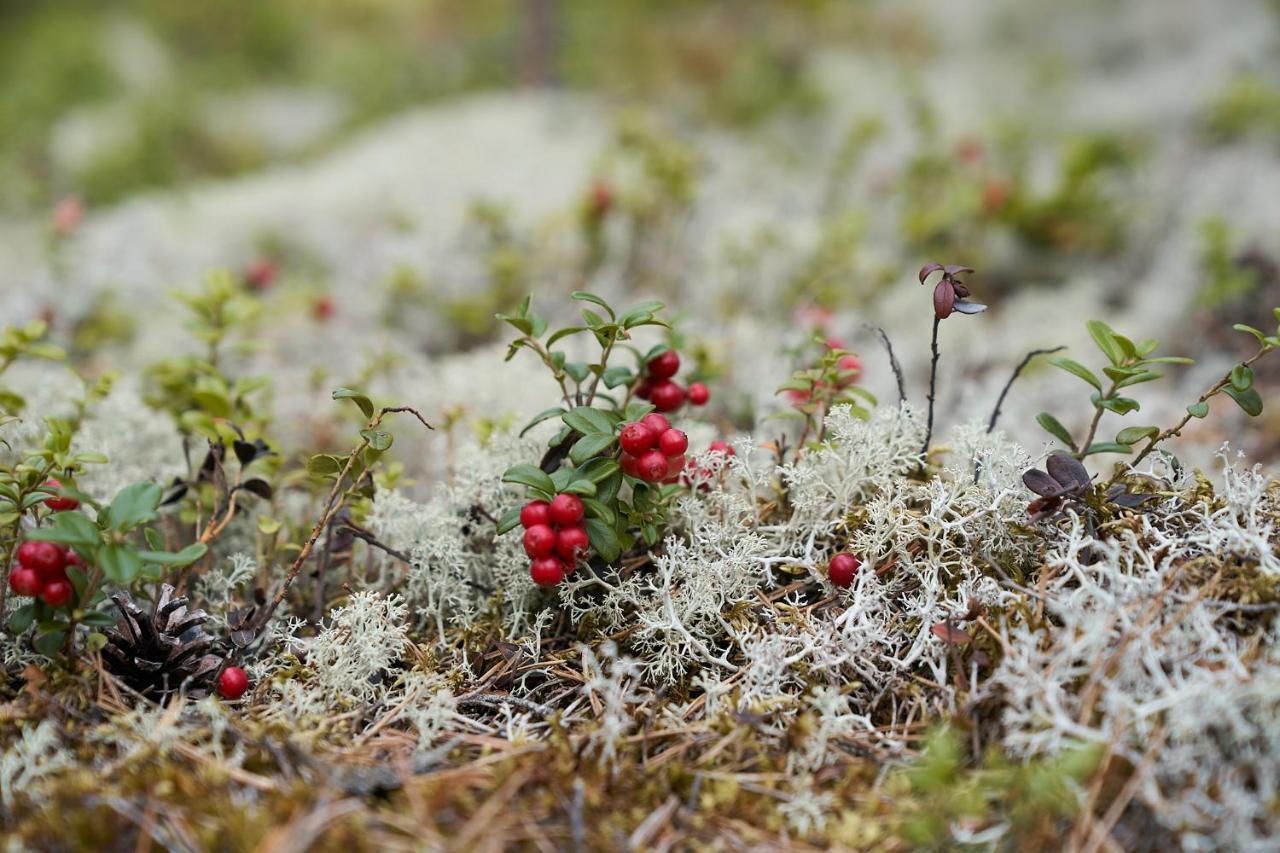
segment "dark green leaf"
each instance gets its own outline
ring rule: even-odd
[[[1226,394],[1234,399],[1241,409],[1253,418],[1259,416],[1263,409],[1263,401],[1256,389],[1250,388],[1244,391],[1240,391],[1230,384],[1222,388]]]
[[[611,320],[615,318],[615,313],[609,304],[601,297],[586,291],[575,291],[570,295],[576,300],[592,303],[604,309],[608,314]]]
[[[606,524],[612,527],[616,524],[616,516],[613,510],[604,503],[597,499],[589,497],[582,499],[587,517],[597,518],[601,520]]]
[[[209,547],[203,543],[194,543],[177,552],[149,551],[138,552],[137,557],[142,561],[149,563],[167,565],[179,567],[191,564],[205,555]]]
[[[60,653],[66,638],[66,634],[63,630],[49,633],[43,634],[35,638],[33,645],[38,653],[50,658],[56,657]]]
[[[605,434],[612,435],[613,429],[613,422],[605,412],[590,407],[580,406],[565,412],[562,417],[564,423],[586,436],[597,434]]]
[[[107,578],[119,585],[127,585],[137,578],[143,567],[143,562],[137,553],[127,546],[111,543],[102,547],[98,552],[99,564]]]
[[[1056,357],[1049,359],[1050,363],[1084,380],[1101,392],[1102,386],[1101,382],[1095,374],[1083,365],[1071,359],[1063,357]]]
[[[374,408],[370,399],[362,393],[346,388],[338,388],[331,395],[334,400],[346,399],[351,399],[359,408],[366,418],[372,418],[374,414]]]
[[[565,373],[574,379],[578,384],[584,381],[590,376],[590,369],[588,364],[580,362],[566,362],[563,367]]]
[[[95,611],[84,614],[80,619],[80,622],[86,625],[98,627],[109,627],[116,624],[116,619],[111,614],[99,611]]]
[[[1125,362],[1125,353],[1121,345],[1117,340],[1114,331],[1105,323],[1098,320],[1088,320],[1087,327],[1089,333],[1099,348],[1113,365],[1118,366]]]
[[[323,476],[338,474],[346,464],[346,458],[328,454],[319,454],[309,458],[306,464],[307,472],[314,475]]]
[[[537,424],[564,414],[566,410],[562,407],[553,407],[544,410],[536,415],[524,426],[519,435],[522,437]]]
[[[1232,369],[1230,375],[1230,383],[1235,390],[1243,392],[1248,390],[1253,386],[1254,374],[1251,368],[1244,364],[1237,364]]]
[[[613,388],[630,382],[634,377],[633,372],[628,368],[621,366],[616,366],[605,370],[600,377],[607,388]]]
[[[587,435],[577,441],[573,446],[569,455],[571,461],[576,465],[581,465],[611,446],[617,440],[611,432]]]
[[[521,507],[518,506],[504,513],[497,526],[497,534],[501,535],[506,533],[520,525],[520,519]]]
[[[1097,442],[1090,445],[1085,452],[1085,456],[1100,453],[1117,453],[1126,454],[1131,453],[1132,449],[1130,446],[1114,442]]]
[[[621,552],[621,543],[613,527],[600,519],[588,517],[583,521],[592,547],[606,563],[611,563],[617,560]]]
[[[101,534],[96,526],[85,516],[77,512],[62,512],[53,516],[53,523],[50,527],[40,528],[26,532],[25,538],[90,548],[96,546],[101,540]]]
[[[1118,414],[1123,415],[1140,409],[1140,405],[1135,399],[1119,396],[1104,400],[1099,398],[1096,394],[1093,397],[1095,405]]]
[[[1039,424],[1047,431],[1060,441],[1065,444],[1074,451],[1077,447],[1066,428],[1055,418],[1047,412],[1041,412],[1036,419]]]
[[[1159,428],[1152,426],[1138,426],[1125,428],[1116,435],[1116,443],[1124,445],[1132,445],[1137,443],[1145,438],[1153,438],[1159,435]]]
[[[10,631],[15,635],[23,634],[30,626],[33,623],[35,614],[35,607],[33,603],[28,603],[16,609],[11,615],[8,623]]]
[[[548,494],[555,494],[555,487],[550,477],[538,467],[527,463],[513,466],[506,471],[503,476],[503,482],[521,484],[541,491]]]
[[[579,478],[572,481],[563,488],[562,492],[588,497],[594,496],[597,490],[595,483],[588,479],[583,479]]]
[[[163,496],[163,490],[157,484],[146,482],[130,484],[118,493],[105,512],[108,526],[119,531],[127,531],[156,518],[157,509]]]

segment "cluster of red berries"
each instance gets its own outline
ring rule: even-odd
[[[38,597],[47,604],[56,608],[66,607],[74,597],[74,590],[66,574],[66,568],[69,564],[84,567],[84,561],[76,552],[50,542],[29,540],[23,542],[16,550],[17,565],[13,567],[9,575],[9,586],[19,596]]]
[[[837,361],[837,368],[841,374],[835,383],[837,388],[841,390],[857,383],[861,376],[863,367],[861,360],[857,355],[850,353],[840,357]],[[826,383],[820,380],[814,384],[813,390],[807,392],[796,389],[790,389],[787,393],[792,402],[801,403],[807,402],[826,387]],[[828,337],[825,342],[828,349],[847,349],[845,342],[839,338]]]
[[[224,700],[236,700],[245,693],[249,686],[249,680],[245,670],[237,666],[226,666],[218,675],[216,685],[217,692]]]
[[[853,555],[848,553],[838,553],[830,559],[828,566],[828,576],[831,583],[838,588],[846,588],[850,587],[861,565],[861,561]]]
[[[679,355],[673,350],[668,350],[648,361],[644,377],[634,391],[637,397],[650,401],[659,412],[673,412],[680,408],[686,401],[695,406],[705,405],[709,401],[710,391],[704,383],[693,383],[686,389],[673,380],[681,365]]]
[[[526,553],[531,558],[530,577],[537,585],[550,587],[559,584],[576,566],[578,560],[585,557],[590,549],[589,537],[582,523],[585,511],[582,501],[572,494],[559,494],[551,502],[536,500],[525,505],[520,512],[520,522],[524,528],[523,543]]]
[[[651,412],[641,420],[623,425],[619,438],[621,448],[620,465],[627,475],[650,482],[676,482],[684,469],[686,461],[685,453],[688,447],[688,436],[683,432],[673,428],[664,416]]]

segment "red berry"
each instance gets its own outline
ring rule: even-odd
[[[625,475],[639,478],[640,476],[637,457],[627,453],[622,453],[620,457],[620,465]]]
[[[245,282],[254,290],[261,291],[268,289],[275,279],[278,273],[277,265],[269,260],[259,260],[249,265],[244,273]]]
[[[550,505],[547,501],[536,500],[525,505],[522,509],[520,515],[520,524],[526,528],[538,525],[550,524]]]
[[[313,314],[316,319],[320,321],[326,321],[332,318],[336,311],[334,303],[330,297],[326,296],[321,296],[313,303]]]
[[[73,594],[73,588],[68,580],[54,580],[45,583],[40,592],[40,599],[52,607],[59,608],[66,605],[71,601]]]
[[[828,566],[828,575],[832,584],[841,588],[846,588],[850,586],[861,564],[859,560],[851,554],[845,553],[839,553],[832,557]]]
[[[555,548],[556,554],[568,562],[571,567],[579,556],[584,555],[590,546],[589,538],[584,528],[575,526],[561,528],[556,535],[556,543]]]
[[[42,588],[42,583],[38,574],[35,570],[22,566],[15,566],[11,571],[8,579],[10,587],[17,595],[33,597],[39,594]]]
[[[644,424],[656,435],[660,435],[667,430],[671,428],[670,422],[665,417],[660,414],[654,412],[646,415],[640,422]]]
[[[642,479],[652,482],[662,481],[669,474],[669,464],[665,455],[659,450],[652,450],[643,455],[638,462],[638,466]]]
[[[622,428],[619,438],[619,443],[624,452],[637,456],[654,447],[655,435],[649,427],[641,422],[627,424]]]
[[[526,552],[531,558],[548,557],[554,550],[557,539],[556,533],[550,525],[540,524],[528,528],[523,535],[523,545]]]
[[[645,378],[637,384],[634,390],[635,396],[641,399],[648,400],[651,396],[654,383],[651,379]]]
[[[533,560],[530,567],[530,577],[537,585],[546,587],[555,586],[564,580],[566,573],[564,564],[558,557],[550,556]]]
[[[671,457],[682,455],[688,449],[688,436],[683,432],[673,428],[662,433],[658,440],[658,447],[666,457]]]
[[[217,693],[226,700],[234,700],[239,698],[248,690],[249,680],[246,672],[238,666],[226,666],[217,678]]]
[[[669,475],[663,482],[672,483],[679,482],[687,461],[684,455],[667,457]]]
[[[658,383],[654,386],[650,400],[659,412],[666,412],[675,411],[683,404],[685,397],[685,391],[680,385],[669,380],[665,380]]]
[[[723,440],[715,440],[709,445],[708,452],[724,454],[730,456],[736,455],[736,451]]]
[[[63,575],[66,563],[65,550],[50,542],[26,540],[18,548],[16,554],[18,562],[28,568],[35,570],[44,581],[59,580]]]
[[[708,387],[702,383],[694,383],[689,386],[687,390],[689,402],[695,406],[703,406],[709,401],[710,393]]]
[[[67,566],[75,566],[83,570],[87,568],[87,563],[73,548],[67,548],[65,551],[66,562]]]
[[[842,356],[837,362],[837,366],[842,374],[837,381],[837,385],[842,388],[846,387],[855,383],[861,374],[862,370],[862,364],[859,356],[851,355]]]
[[[55,511],[64,511],[73,510],[79,507],[79,501],[69,497],[61,496],[56,496],[46,499],[45,504],[47,507]],[[63,489],[62,483],[55,479],[48,479],[43,486],[53,489]]]
[[[550,505],[550,514],[552,522],[559,525],[575,525],[584,517],[584,506],[579,498],[571,494],[560,494],[553,499]]]
[[[668,350],[648,361],[648,374],[656,380],[668,379],[678,372],[680,365],[680,358],[674,350]]]

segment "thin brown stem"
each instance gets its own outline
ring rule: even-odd
[[[935,314],[932,331],[931,342],[931,351],[932,355],[928,401],[927,425],[926,434],[921,452],[923,456],[927,457],[933,430],[937,367],[940,355],[938,345],[938,334],[941,318]]]

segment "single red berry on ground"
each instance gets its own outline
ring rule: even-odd
[[[584,517],[584,507],[582,502],[577,496],[570,494],[560,494],[553,499],[550,505],[550,516],[553,523],[561,525],[575,525]]]
[[[641,422],[637,422],[625,425],[619,434],[619,443],[623,451],[632,455],[637,456],[652,448],[654,444],[655,436],[648,426]]]
[[[59,608],[67,605],[73,597],[73,588],[68,580],[54,580],[44,583],[40,593],[40,599],[50,606]]]
[[[680,367],[680,358],[674,350],[667,350],[649,361],[647,367],[650,376],[657,380],[668,379],[676,374]]]
[[[700,406],[704,405],[709,401],[710,393],[708,387],[702,383],[693,383],[688,387],[687,391],[689,402],[695,406]]]
[[[67,511],[76,509],[80,506],[79,501],[69,497],[63,496],[53,496],[45,500],[45,506],[55,511]],[[51,478],[44,483],[44,486],[51,489],[62,489],[63,485],[60,481]]]
[[[531,558],[548,557],[554,550],[557,539],[556,533],[550,525],[540,524],[531,527],[526,530],[523,537],[523,545],[526,552]]]
[[[18,596],[36,597],[41,591],[43,583],[35,570],[20,565],[14,567],[11,571],[8,580],[10,587]]]
[[[522,509],[520,515],[520,524],[526,528],[541,524],[549,524],[551,519],[550,514],[550,504],[545,501],[537,500],[528,503]]]
[[[828,566],[828,575],[832,584],[841,588],[846,588],[851,585],[861,565],[860,561],[852,554],[841,553],[832,557]]]
[[[555,551],[558,556],[567,561],[571,567],[579,556],[584,555],[590,546],[589,538],[584,528],[577,526],[561,528],[556,535]]]
[[[44,581],[62,579],[66,563],[66,555],[64,549],[50,542],[26,540],[18,548],[16,554],[18,562],[28,568],[35,570]]]
[[[666,431],[659,436],[658,443],[658,448],[665,456],[670,457],[682,455],[688,448],[688,436],[683,432],[674,428]]]
[[[566,573],[564,563],[558,558],[553,556],[534,559],[530,567],[530,577],[537,585],[546,587],[555,586],[564,580]]]
[[[226,700],[234,700],[240,698],[247,690],[249,686],[249,680],[246,672],[238,666],[226,666],[217,678],[217,693]]]

